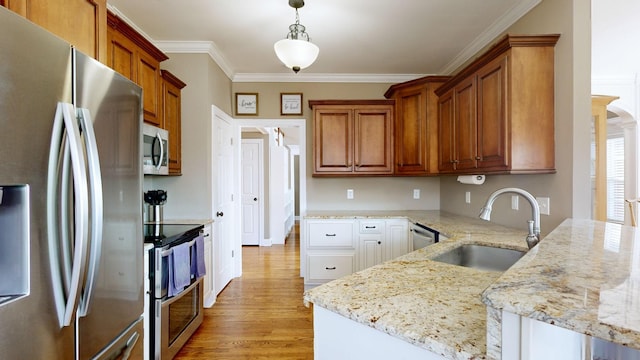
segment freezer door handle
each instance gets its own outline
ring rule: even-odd
[[[84,134],[84,140],[87,157],[88,177],[89,181],[88,186],[90,201],[90,221],[88,270],[83,293],[79,304],[78,315],[82,317],[87,316],[91,302],[91,297],[94,293],[97,280],[102,248],[103,220],[103,194],[101,176],[100,164],[95,134],[93,128],[93,123],[90,113],[88,109],[78,109],[77,113],[81,128]]]
[[[135,332],[127,342],[121,358],[122,360],[126,360],[130,358],[131,353],[135,346],[140,336],[138,332]]]
[[[86,268],[86,255],[87,249],[89,204],[85,155],[81,143],[80,132],[73,105],[59,102],[55,114],[49,158],[47,188],[47,209],[48,241],[51,271],[55,305],[61,326],[70,326],[75,313]],[[68,188],[68,177],[67,173],[68,161],[64,157],[70,156],[73,181],[73,194],[59,192]],[[69,211],[66,205],[59,209],[58,204],[69,204],[73,202],[73,219],[69,218]],[[73,227],[73,240],[66,229]],[[61,262],[61,258],[69,259]]]

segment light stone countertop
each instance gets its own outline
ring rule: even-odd
[[[484,359],[486,352],[486,307],[481,301],[481,293],[500,276],[499,272],[482,271],[428,260],[462,243],[479,244],[489,244],[500,247],[526,250],[525,229],[512,229],[481,220],[435,211],[376,212],[308,212],[305,218],[386,218],[403,217],[444,232],[449,239],[353,274],[306,291],[304,295],[304,302],[314,304],[418,346],[451,359]]]
[[[476,243],[525,250],[525,230],[504,227],[477,219],[434,211],[355,212],[309,212],[305,218],[382,218],[405,217],[443,232],[449,240],[418,250],[395,259],[319,286],[304,293],[304,301],[324,308],[450,359],[483,359],[487,357],[487,306],[553,324],[558,326],[634,348],[640,348],[640,231],[630,227],[588,220],[567,220],[543,239],[540,244],[504,273],[482,271],[436,262],[430,259],[462,243]]]
[[[483,302],[491,307],[548,323],[580,333],[599,338],[640,350],[640,231],[636,228],[598,221],[568,219],[555,229],[534,249],[506,272],[483,293]]]

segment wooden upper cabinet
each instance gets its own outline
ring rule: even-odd
[[[438,76],[429,76],[407,82],[393,85],[385,92],[385,97],[394,99],[396,104],[394,126],[395,157],[394,166],[394,175],[418,176],[423,175],[438,175],[438,109],[437,104],[438,98],[433,91],[445,82],[450,77]]]
[[[181,175],[181,89],[187,85],[167,70],[161,70],[162,76],[162,107],[163,121],[165,128],[169,133],[169,175]]]
[[[107,65],[139,85],[143,90],[143,103],[144,121],[155,126],[164,127],[162,114],[161,95],[162,87],[160,63],[168,58],[165,54],[127,24],[110,12],[107,12]]]
[[[0,5],[4,6],[46,29],[69,42],[82,52],[104,63],[106,59],[106,0],[0,0]]]
[[[554,89],[554,48],[560,35],[507,35],[479,58],[437,89],[440,133],[439,160],[439,169],[441,173],[459,174],[480,173],[501,173],[522,174],[555,172]]]
[[[392,145],[393,107],[394,102],[387,100],[328,100],[324,101],[309,101],[313,114],[313,155],[314,165],[313,176],[393,175],[392,159],[393,153]]]

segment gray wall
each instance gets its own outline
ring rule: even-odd
[[[212,170],[212,116],[211,105],[214,104],[228,113],[231,111],[231,81],[207,54],[168,54],[170,59],[162,63],[162,68],[167,69],[187,84],[182,90],[182,176],[144,177],[144,191],[151,189],[165,189],[168,193],[168,201],[164,208],[165,219],[212,219],[212,181],[214,180]]]
[[[384,94],[391,84],[381,83],[233,83],[233,92],[254,92],[259,94],[259,118],[274,119],[280,118],[280,92],[303,92],[303,116],[307,122],[306,144],[308,148],[306,160],[307,166],[307,210],[369,210],[438,209],[440,205],[440,180],[436,177],[386,177],[312,178],[312,114],[307,100],[342,99],[384,99]],[[413,189],[421,189],[421,199],[417,200],[412,199]],[[354,189],[354,200],[346,200],[346,189]]]
[[[555,76],[555,112],[556,174],[546,175],[488,176],[484,185],[479,186],[458,184],[455,177],[441,177],[441,209],[463,215],[476,216],[488,195],[496,189],[513,186],[524,188],[536,196],[550,197],[550,216],[541,216],[542,233],[546,234],[567,217],[589,218],[591,205],[589,165],[590,150],[589,145],[589,126],[591,117],[590,100],[590,2],[582,0],[545,0],[509,29],[509,33],[525,34],[548,33],[560,33],[561,37],[556,47]],[[501,199],[497,199],[491,220],[509,226],[525,227],[525,221],[530,218],[530,208],[524,199],[520,199],[520,211],[515,211],[510,208],[510,195],[503,195]],[[464,191],[471,191],[471,204],[464,204]]]

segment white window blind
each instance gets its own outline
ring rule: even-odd
[[[607,215],[608,221],[619,223],[624,223],[625,206],[624,195],[624,137],[607,138]]]

